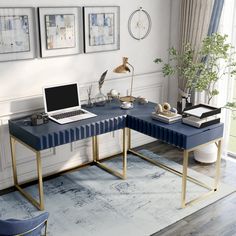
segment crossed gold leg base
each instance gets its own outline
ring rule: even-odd
[[[162,168],[168,171],[181,177],[182,177],[182,185],[181,204],[182,208],[195,203],[199,201],[204,199],[218,190],[219,184],[220,173],[221,153],[221,139],[219,139],[197,147],[198,148],[209,144],[213,142],[215,142],[217,146],[218,149],[217,154],[216,169],[215,182],[213,187],[211,187],[195,178],[191,177],[187,175],[188,164],[189,152],[190,152],[196,149],[197,148],[185,150],[183,152],[183,172],[178,171],[156,160],[154,160],[146,156],[131,149],[129,143],[129,147],[128,152],[129,152],[152,164]],[[186,199],[186,192],[187,180],[188,180],[210,191],[206,192],[208,193],[203,194],[200,196],[187,202]]]

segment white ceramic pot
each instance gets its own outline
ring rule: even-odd
[[[204,147],[198,149],[194,151],[194,157],[196,161],[203,163],[212,163],[216,162],[217,158],[217,148],[215,144],[215,142]]]

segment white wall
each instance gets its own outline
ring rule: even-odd
[[[13,118],[23,116],[43,107],[42,98],[42,86],[49,84],[55,84],[73,81],[78,81],[82,87],[82,98],[86,98],[86,89],[88,85],[94,84],[94,95],[97,91],[97,82],[100,76],[105,70],[109,70],[104,86],[104,94],[112,88],[116,89],[123,94],[127,94],[127,90],[130,81],[127,74],[122,76],[112,73],[114,67],[120,64],[123,56],[129,57],[129,62],[135,66],[134,95],[142,95],[156,102],[162,102],[167,100],[168,92],[168,80],[163,78],[159,68],[153,61],[156,56],[167,59],[167,51],[170,43],[176,35],[171,35],[171,14],[175,14],[178,9],[173,9],[171,13],[171,0],[107,0],[93,1],[61,0],[56,1],[40,0],[1,0],[0,7],[19,7],[28,6],[32,7],[49,6],[102,6],[115,5],[120,6],[120,50],[116,51],[103,52],[90,54],[84,54],[62,57],[43,59],[39,58],[32,60],[9,62],[4,62],[0,63],[0,135],[0,189],[8,187],[13,184],[12,177],[8,129],[7,123],[9,118]],[[43,160],[43,173],[46,174],[68,168],[85,161],[89,160],[91,155],[90,145],[91,139],[76,142],[71,145],[66,145],[53,149],[46,150],[42,152]],[[128,33],[127,26],[129,15],[141,6],[150,13],[152,20],[152,29],[149,36],[144,41],[137,41],[130,37]],[[18,174],[21,180],[30,179],[35,176],[35,164],[33,154],[25,149],[22,145],[17,145],[17,162],[19,170]],[[118,133],[114,138],[111,134],[105,134],[101,139],[101,156],[104,157],[120,150],[120,141]],[[134,134],[134,138],[133,145],[139,145],[152,140],[141,135]],[[109,145],[102,145],[105,138],[110,141]]]

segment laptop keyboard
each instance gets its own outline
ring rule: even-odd
[[[52,117],[58,120],[61,119],[65,118],[79,115],[86,114],[86,112],[82,110],[77,110],[75,111],[69,112],[57,114],[58,115],[53,115]]]

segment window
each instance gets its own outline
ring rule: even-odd
[[[230,156],[235,156],[236,158],[236,116],[235,111],[234,113],[231,117],[229,136],[228,151],[228,152]],[[234,78],[233,84],[232,89],[233,87],[233,96],[232,101],[235,102],[236,102],[236,78]]]
[[[227,34],[229,42],[234,46],[236,51],[236,0],[224,0],[224,6],[223,11],[221,16],[221,20],[219,28],[219,32],[222,34]],[[226,145],[224,147],[224,153],[236,158],[236,111],[232,117],[232,113],[223,109],[222,112],[222,120],[225,124],[224,132],[224,140]],[[222,81],[221,80],[219,85],[220,91],[218,98],[218,106],[222,107],[228,102],[236,102],[236,78],[230,78],[226,76]]]

